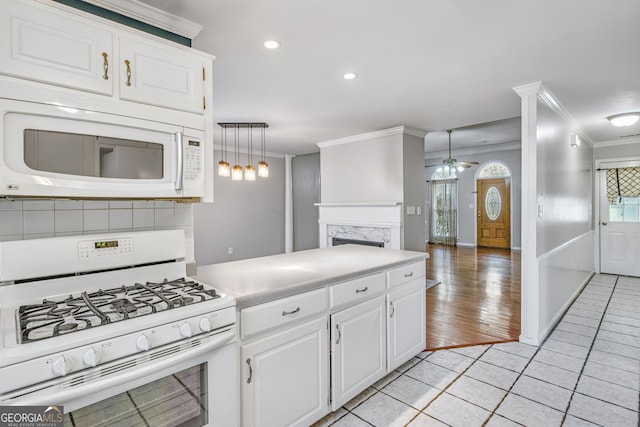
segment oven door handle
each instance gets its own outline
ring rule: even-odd
[[[43,393],[39,392],[24,395],[15,399],[11,399],[5,402],[11,405],[44,405],[51,401],[60,402],[69,402],[80,397],[142,378],[156,373],[162,370],[173,366],[190,359],[211,351],[226,344],[234,338],[235,334],[235,330],[231,330],[213,335],[209,341],[199,346],[187,351],[181,352],[176,356],[153,361],[144,365],[137,365],[132,369],[123,370],[120,374],[97,381],[87,383],[84,385],[61,390],[47,390]]]

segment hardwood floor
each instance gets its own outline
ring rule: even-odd
[[[433,349],[518,340],[520,332],[520,252],[502,249],[451,247],[431,244],[426,246],[431,258],[427,262],[427,278],[437,280],[442,283],[426,290],[427,329],[427,349]]]

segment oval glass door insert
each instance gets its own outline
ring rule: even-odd
[[[488,190],[485,197],[485,210],[487,215],[490,220],[495,221],[499,217],[501,210],[501,198],[499,190],[495,186],[491,186]]]

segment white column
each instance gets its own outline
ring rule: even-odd
[[[522,179],[521,188],[522,200],[521,215],[522,219],[521,226],[522,253],[521,258],[521,333],[519,338],[521,342],[533,345],[540,345],[540,290],[536,240],[538,213],[537,186],[537,109],[538,95],[542,87],[541,81],[513,88],[521,97],[522,139]]]
[[[293,252],[293,210],[292,187],[292,161],[293,155],[286,154],[285,157],[285,253]]]

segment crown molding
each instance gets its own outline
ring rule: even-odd
[[[193,22],[141,2],[138,0],[83,0],[86,2],[111,11],[145,23],[193,40],[202,30],[203,26]]]
[[[360,134],[342,138],[331,140],[315,143],[320,148],[324,148],[339,145],[376,138],[393,135],[406,134],[422,138],[426,135],[426,131],[406,126],[398,126],[391,128]]]
[[[541,81],[531,83],[512,88],[516,93],[523,98],[530,96],[536,96],[538,100],[547,106],[569,124],[573,131],[571,132],[578,134],[581,140],[593,147],[594,146],[594,142],[586,133],[575,119],[557,98]]]
[[[453,149],[451,154],[453,158],[465,155],[471,155],[485,153],[489,153],[512,150],[521,149],[521,142],[511,142],[509,143],[497,144],[475,147],[471,147],[454,150]],[[444,159],[448,158],[448,150],[443,151],[431,152],[426,152],[424,158],[428,160]],[[457,159],[460,161],[465,161],[461,159]]]
[[[598,148],[614,146],[625,145],[636,144],[640,144],[640,136],[638,137],[633,137],[623,138],[615,140],[603,141],[593,144],[594,148]]]

